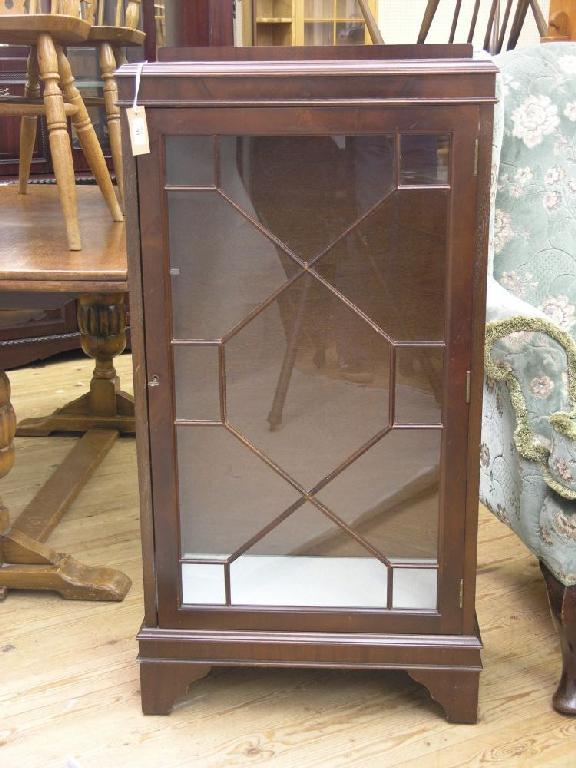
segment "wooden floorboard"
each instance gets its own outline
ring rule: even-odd
[[[119,439],[47,543],[92,564],[106,564],[123,569],[135,583],[123,604],[68,603],[55,595],[12,593],[0,607],[0,767],[7,768],[226,768],[251,765],[284,768],[396,768],[456,768],[460,766],[511,768],[574,768],[576,764],[576,721],[554,713],[549,704],[559,673],[559,650],[537,564],[514,536],[484,511],[480,517],[478,612],[485,649],[480,694],[480,723],[476,726],[448,725],[425,691],[400,672],[385,673],[312,670],[219,669],[193,687],[189,699],[166,718],[145,718],[140,714],[135,635],[142,617],[135,450],[133,439]],[[42,415],[80,394],[88,385],[92,362],[80,358],[11,372],[13,403],[20,418]],[[66,454],[74,438],[18,438],[16,468],[0,485],[0,495],[15,513],[21,510]],[[123,355],[118,364],[125,388],[129,390],[130,358]]]

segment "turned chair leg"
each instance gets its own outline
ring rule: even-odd
[[[77,209],[77,201],[71,144],[67,130],[67,122],[62,92],[59,85],[60,78],[56,48],[50,35],[41,34],[38,38],[38,61],[40,76],[44,83],[44,100],[52,161],[65,221],[70,251],[82,250]]]
[[[72,117],[72,121],[87,161],[105,200],[114,221],[123,221],[123,215],[115,193],[102,150],[83,99],[75,84],[75,80],[68,60],[61,47],[57,47],[58,66],[64,95],[68,101],[76,106],[77,110]]]
[[[19,194],[27,194],[27,187],[36,139],[37,129],[37,116],[22,116],[20,124],[20,143],[19,166]],[[27,80],[24,93],[25,97],[38,98],[40,95],[39,74],[36,48],[32,47],[29,53],[27,65]]]
[[[115,74],[117,66],[114,52],[111,44],[105,43],[100,46],[99,55],[99,63],[102,79],[104,84],[103,88],[105,108],[106,113],[110,146],[113,163],[121,202],[124,203],[122,143],[120,117],[120,110],[117,105],[118,97],[118,91]]]
[[[551,611],[560,636],[563,665],[561,678],[553,699],[553,705],[555,710],[563,714],[576,715],[576,586],[568,587],[559,582],[543,563],[539,563],[546,583]]]

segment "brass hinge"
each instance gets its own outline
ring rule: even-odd
[[[468,405],[469,404],[471,399],[471,371],[467,369],[466,374],[466,380],[465,401]]]
[[[459,608],[462,609],[463,607],[464,585],[464,580],[460,578],[459,591]]]
[[[479,147],[479,138],[476,138],[475,142],[474,157],[474,176],[478,176],[478,169]]]

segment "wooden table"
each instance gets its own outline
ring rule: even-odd
[[[124,224],[112,223],[97,187],[78,187],[79,216],[85,247],[81,252],[68,252],[56,186],[34,186],[27,196],[18,195],[14,185],[0,186],[0,207],[3,223],[0,241],[0,306],[26,306],[31,300],[38,301],[38,293],[79,298],[78,316],[83,350],[96,361],[90,392],[46,417],[25,421],[16,430],[16,418],[10,402],[10,384],[5,372],[0,369],[0,478],[9,472],[14,460],[14,435],[47,435],[55,431],[82,434],[62,464],[17,519],[11,523],[8,511],[0,504],[0,597],[4,597],[8,589],[34,589],[53,590],[70,599],[122,600],[132,583],[122,572],[110,568],[86,566],[67,555],[53,551],[44,543],[63,515],[120,434],[134,434],[133,399],[120,390],[112,359],[123,351],[126,342],[125,297],[128,289]]]

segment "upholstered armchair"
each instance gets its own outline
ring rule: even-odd
[[[564,669],[553,703],[558,711],[576,715],[576,102],[576,43],[555,43],[517,50],[495,57],[500,69],[500,102],[497,108],[494,153],[491,262],[489,268],[486,350],[486,377],[481,458],[481,499],[497,517],[511,527],[539,559],[561,635]]]

